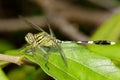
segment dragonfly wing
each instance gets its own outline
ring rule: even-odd
[[[51,37],[55,37],[55,36],[51,28],[49,23],[47,23],[50,33]]]
[[[61,57],[64,62],[66,66],[68,66],[66,58],[63,50],[60,44],[58,44],[55,40],[54,42],[56,43],[56,47],[57,47]]]
[[[32,22],[25,18],[21,16],[19,17],[23,20],[33,28],[39,31],[45,32],[47,35],[48,33],[43,30],[44,29],[40,28],[41,27],[32,23]]]
[[[54,34],[49,24],[47,22],[48,28],[49,26],[50,35],[52,39],[56,45],[56,47],[57,47],[61,57],[64,62],[66,66],[68,66],[66,58],[62,48],[60,44],[59,45],[57,40],[58,39],[56,39]]]

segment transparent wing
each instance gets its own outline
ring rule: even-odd
[[[66,66],[68,66],[66,58],[62,48],[61,45],[55,42],[59,51],[60,55],[64,62]]]
[[[61,57],[66,66],[68,66],[66,58],[62,48],[60,44],[59,45],[56,38],[55,40],[55,36],[49,24],[47,22],[47,24],[49,28],[50,34],[52,35],[50,35],[56,45],[56,47],[57,47]]]
[[[49,35],[49,34],[37,25],[34,24],[30,21],[22,16],[18,16],[21,17],[19,18],[23,20],[33,28],[39,31],[44,32]]]
[[[49,23],[47,23],[47,25],[49,29],[51,37],[55,37],[55,36],[51,28]]]

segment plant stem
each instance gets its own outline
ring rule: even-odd
[[[4,61],[17,64],[17,65],[21,65],[25,62],[22,61],[23,57],[21,56],[13,56],[2,54],[0,54],[0,60],[3,61]]]

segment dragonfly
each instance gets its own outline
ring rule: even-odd
[[[68,66],[68,64],[64,53],[61,46],[61,43],[71,43],[86,44],[90,44],[105,45],[113,45],[117,43],[114,42],[105,40],[101,40],[89,41],[62,41],[58,39],[57,40],[53,33],[52,29],[51,29],[49,24],[47,24],[50,32],[50,34],[49,34],[37,25],[34,24],[25,18],[24,17],[24,21],[27,23],[32,27],[41,32],[37,33],[38,34],[28,33],[27,34],[25,37],[26,42],[30,45],[32,45],[33,50],[36,46],[43,47],[49,47],[47,48],[56,47],[57,48],[62,59],[65,65]],[[47,65],[50,53],[49,52],[49,51],[44,50],[44,53],[47,54],[47,55],[46,62],[47,60],[46,65]]]
[[[55,47],[57,48],[59,52],[62,59],[66,66],[68,66],[65,56],[65,55],[62,49],[60,44],[63,42],[57,39],[55,38],[57,37],[53,37],[56,35],[54,35],[52,30],[51,29],[49,24],[47,24],[49,28],[50,34],[49,34],[37,25],[34,24],[28,20],[22,17],[22,19],[32,27],[39,31],[40,31],[40,32],[36,34],[28,33],[27,34],[25,37],[26,42],[30,45],[32,45],[32,50],[30,51],[34,51],[35,47],[37,47],[37,46],[41,48],[44,47],[48,48]],[[46,55],[47,53],[46,60],[46,64],[45,64],[47,68],[47,65],[50,53],[47,51],[42,49],[42,50]]]

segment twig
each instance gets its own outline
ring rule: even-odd
[[[1,61],[5,61],[11,63],[13,63],[19,65],[25,64],[34,66],[38,66],[38,65],[30,61],[25,58],[23,57],[25,56],[14,56],[2,54],[0,54],[0,59]]]
[[[22,61],[22,57],[20,56],[13,56],[2,54],[0,54],[0,60],[10,62],[10,63],[14,63],[18,65],[21,65],[25,62]]]

